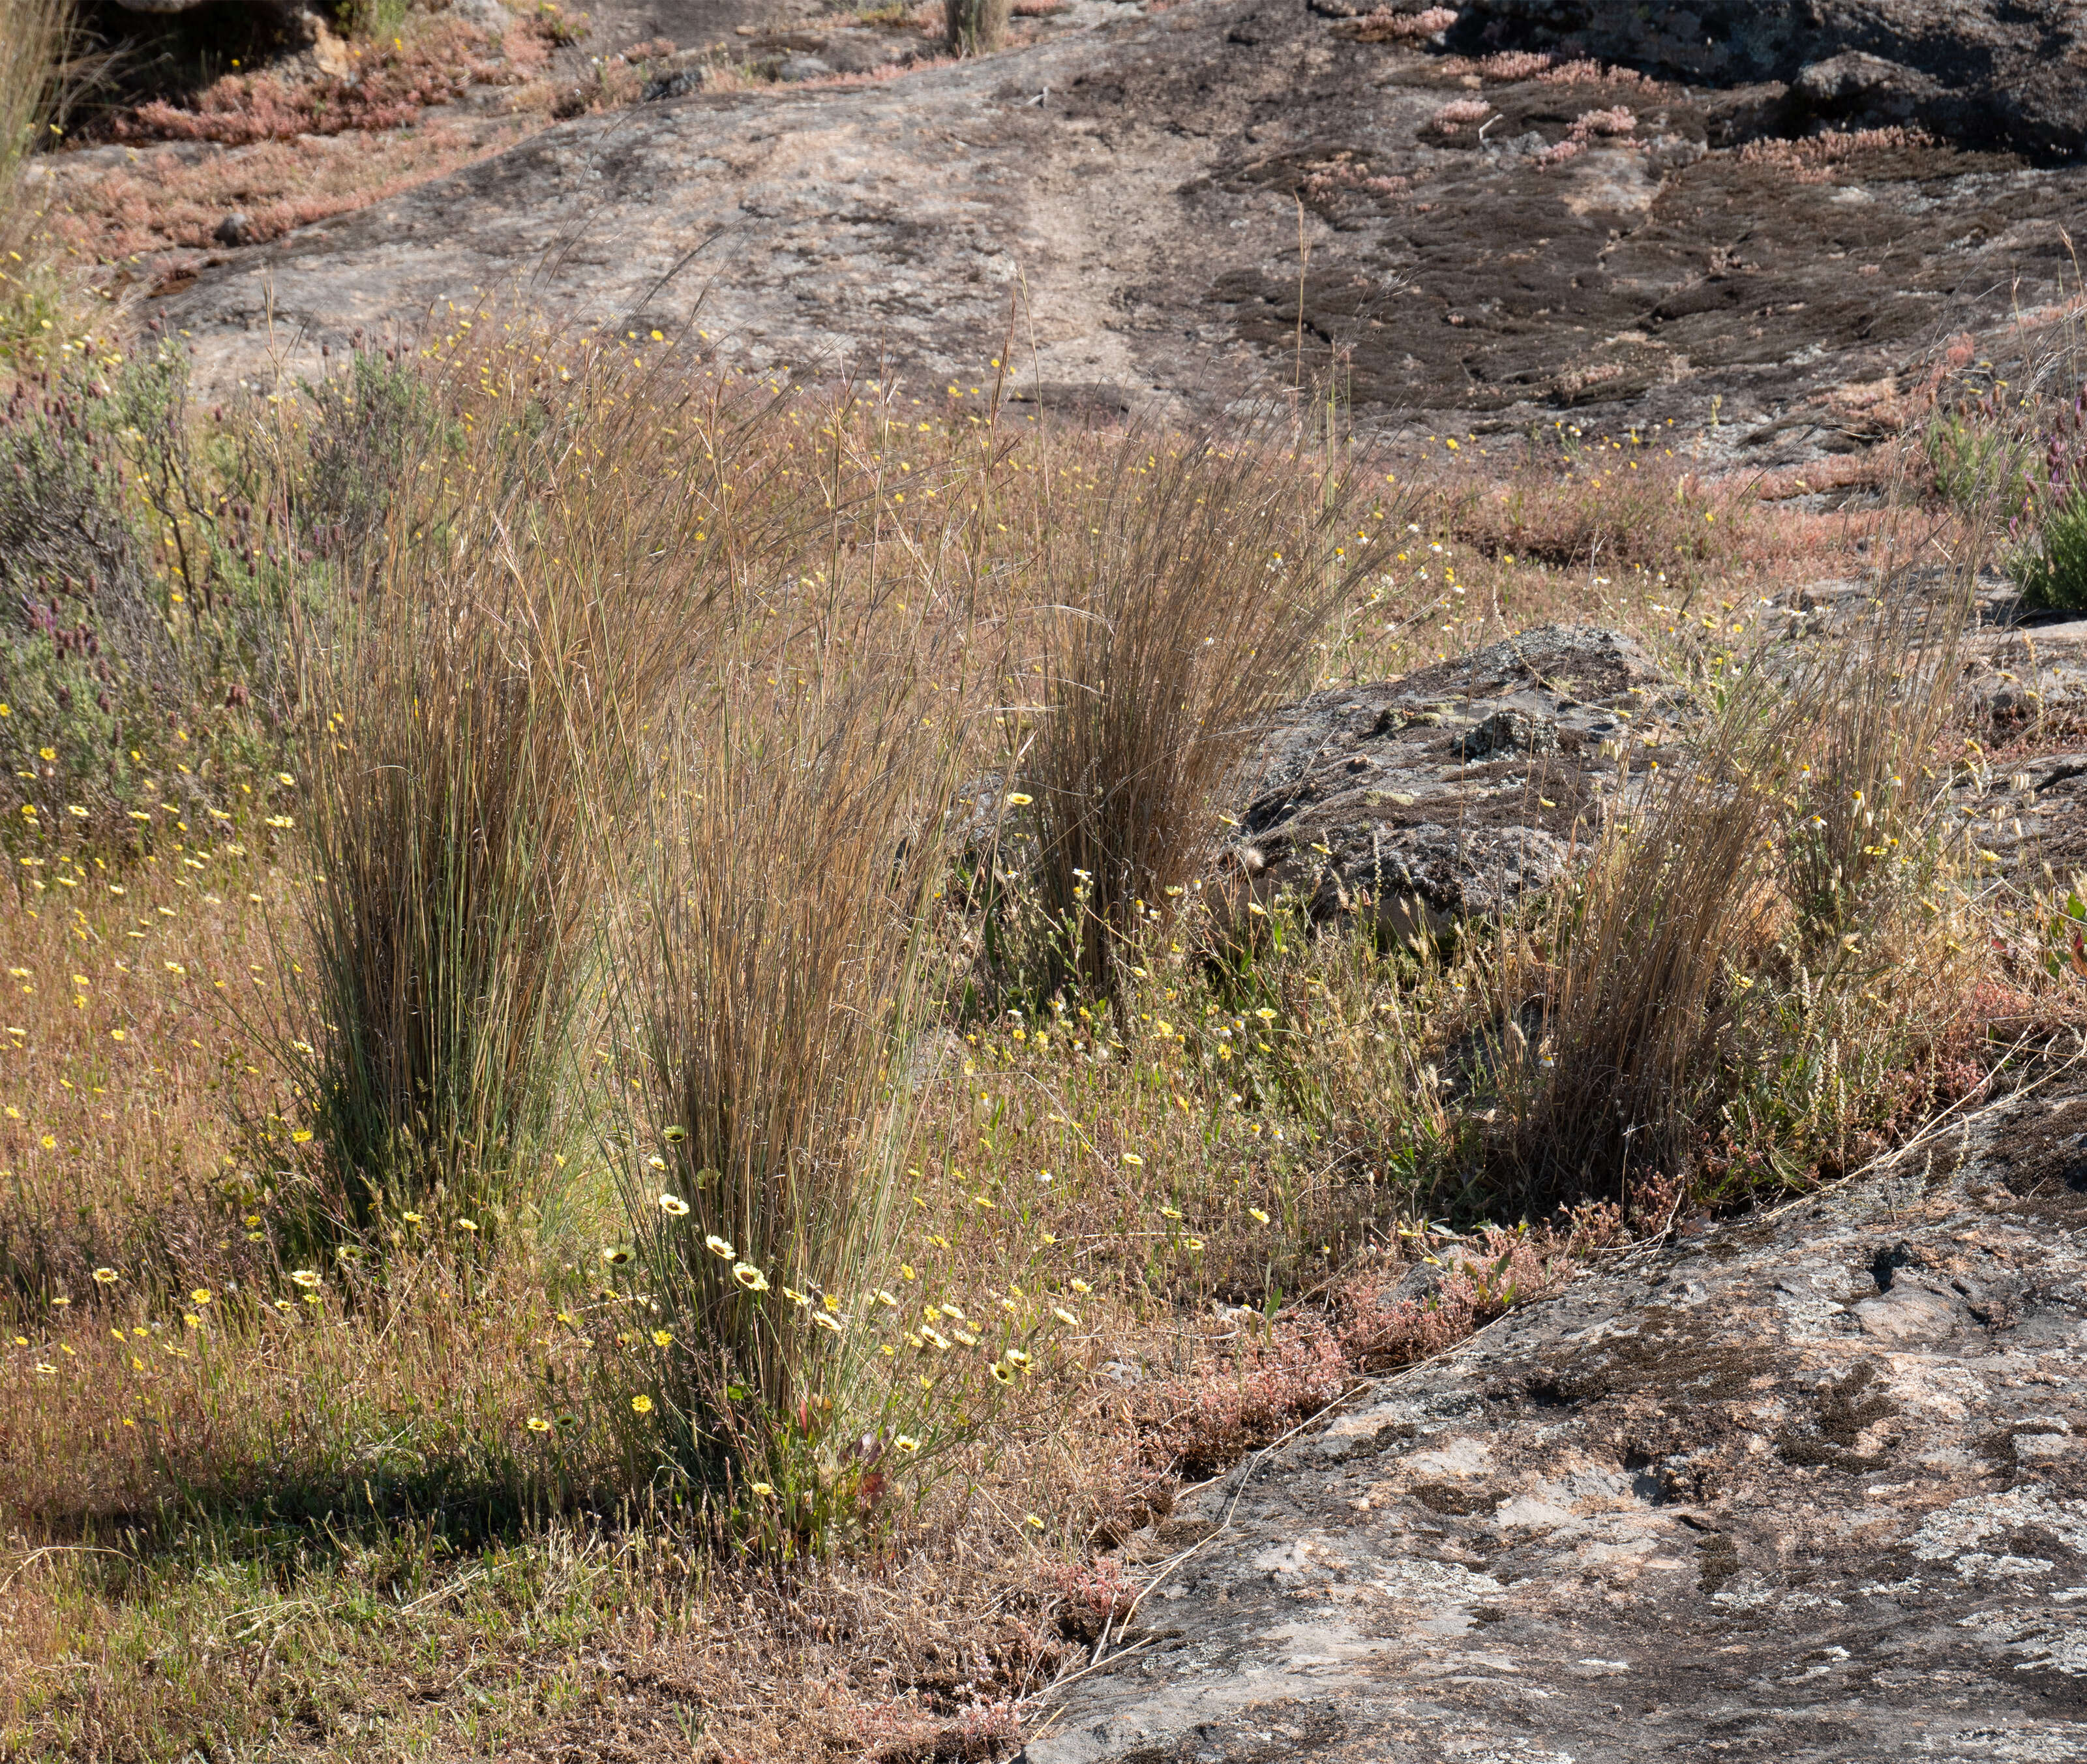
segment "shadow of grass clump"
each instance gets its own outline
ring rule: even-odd
[[[0,1473],[11,1527],[31,1547],[95,1545],[141,1562],[207,1550],[271,1564],[412,1536],[423,1560],[520,1538],[561,1517],[611,1515],[630,1476],[591,1400],[587,1302],[522,1255],[480,1267],[434,1251],[395,1247],[386,1264],[346,1257],[321,1269],[255,1272],[206,1288],[192,1272],[152,1291],[131,1280],[91,1288],[89,1301],[44,1310],[29,1349],[31,1375],[0,1392]]]

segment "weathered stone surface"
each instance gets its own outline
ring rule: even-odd
[[[1982,697],[1997,726],[2032,732],[2038,726],[2087,726],[2087,616],[2075,615],[2019,616],[2003,599],[2000,620],[1974,634],[1967,660],[1966,685]]]
[[[1705,463],[1778,463],[1858,447],[1883,433],[1939,336],[1998,326],[2070,288],[2062,226],[2076,225],[2087,170],[2038,168],[2009,154],[1884,146],[1795,166],[1747,151],[1784,100],[1778,92],[1500,78],[1288,0],[1192,0],[1152,18],[1105,0],[1076,0],[1047,42],[864,87],[696,95],[565,124],[455,177],[211,265],[155,308],[192,339],[208,396],[268,373],[272,348],[301,369],[354,332],[412,326],[517,283],[547,315],[709,339],[727,358],[751,366],[896,375],[917,395],[983,400],[1016,314],[1014,392],[1031,404],[1127,410],[1156,398],[1212,408],[1245,386],[1285,385],[1335,361],[1363,425],[1426,435],[1627,418],[1699,438]],[[1550,164],[1583,117],[1623,105],[1632,126]],[[1483,102],[1489,119],[1447,132],[1436,120],[1450,102]]]
[[[1593,56],[1688,83],[1727,86],[1772,81],[1787,84],[1786,126],[1914,124],[1965,144],[2004,146],[2041,156],[2074,156],[2087,145],[2087,16],[2072,0],[1693,0],[1693,3],[1637,0],[1468,0],[1449,36],[1452,45],[1478,51],[1518,49]]]
[[[2087,874],[2087,752],[2076,748],[2017,758],[2005,755],[1978,767],[1957,792],[1954,808],[1962,837],[1975,850],[1995,854],[2003,872],[2034,888],[2043,886],[2045,868],[2059,883]],[[1975,871],[1980,867],[1975,857],[1966,867]]]
[[[1963,686],[1969,721],[1986,748],[1958,783],[1952,813],[1974,871],[1982,863],[1977,853],[1995,853],[2002,872],[2033,889],[2087,875],[2087,617],[2018,614],[2008,590],[1996,596],[1998,619],[1970,634],[1965,644]]]
[[[1240,796],[1239,839],[1219,859],[1219,880],[1234,896],[1248,892],[1264,901],[1287,889],[1309,901],[1316,917],[1357,913],[1392,935],[1441,930],[1461,915],[1497,914],[1526,891],[1549,885],[1598,830],[1603,794],[1615,787],[1624,745],[1650,760],[1664,756],[1689,708],[1676,684],[1626,634],[1594,626],[1543,626],[1396,681],[1325,691],[1283,711],[1246,775],[1252,782]]]
[[[2087,1092],[2076,1073],[1940,1134],[1891,1170],[1776,1213],[1684,1233],[1504,1321],[1440,1361],[1369,1387],[1329,1422],[1193,1496],[1126,1549],[1138,1579],[1154,1582],[1114,1661],[1077,1684],[1023,1756],[1028,1764],[1239,1764],[1291,1756],[1389,1764],[1597,1764],[1757,1756],[1842,1764],[1908,1759],[2059,1761],[2087,1757]]]
[[[1239,829],[1215,863],[1215,894],[1236,912],[1248,898],[1266,905],[1287,893],[1324,921],[1351,915],[1391,936],[1441,932],[1462,916],[1499,914],[1526,892],[1546,888],[1590,850],[1615,790],[1641,791],[1654,763],[1672,764],[1692,738],[1700,713],[1679,684],[1630,636],[1598,626],[1548,625],[1400,679],[1328,689],[1278,712],[1229,804]],[[1997,872],[2034,888],[2087,870],[2087,620],[2019,619],[2006,590],[1994,596],[1998,617],[1963,640],[1963,715],[1984,746],[1955,777],[1944,824],[1973,876]],[[1787,597],[1801,628],[1850,633],[1871,603],[1863,584],[1827,581]]]

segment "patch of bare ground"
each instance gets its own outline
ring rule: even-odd
[[[1790,138],[1743,93],[1665,83],[1624,67],[1542,54],[1465,57],[1260,0],[1203,0],[1150,16],[1077,8],[1049,39],[974,63],[852,74],[838,57],[843,32],[806,21],[772,40],[802,79],[764,92],[687,79],[661,101],[567,123],[443,185],[211,267],[167,316],[194,337],[204,377],[216,384],[254,333],[264,284],[318,342],[420,319],[432,301],[543,263],[532,296],[559,313],[681,331],[699,300],[702,330],[742,364],[818,373],[873,360],[919,390],[980,386],[1011,342],[1019,354],[1004,389],[1031,408],[1202,407],[1237,390],[1330,381],[1363,424],[1410,441],[1512,436],[1565,424],[1678,431],[1714,470],[1753,475],[1862,450],[1890,433],[1940,336],[1967,334],[1986,355],[2011,318],[2063,299],[2072,271],[2061,236],[2081,172],[1886,129]]]

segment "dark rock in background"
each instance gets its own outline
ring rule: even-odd
[[[2087,147],[2087,13],[2072,0],[1700,0],[1697,4],[1645,3],[1645,0],[1470,0],[1449,34],[1450,46],[1477,54],[1508,49],[1545,51],[1625,64],[1665,79],[1723,87],[1774,81],[1786,88],[1785,126],[1916,125],[1953,143],[2008,149],[2042,159],[2073,157]]]
[[[1210,884],[1214,905],[1228,915],[1286,897],[1303,904],[1316,922],[1357,919],[1390,938],[1442,934],[1466,916],[1494,917],[1556,880],[1590,850],[1613,804],[1641,795],[1654,765],[1675,764],[1700,727],[1701,709],[1638,642],[1622,632],[1591,625],[1541,626],[1398,680],[1331,688],[1279,710],[1229,800],[1238,831],[1218,856]],[[1955,778],[1943,826],[1951,842],[1970,842],[1969,869],[2034,888],[2087,870],[2087,620],[2017,620],[2004,598],[1963,643],[1961,716],[1985,737],[1979,757]],[[1840,629],[1872,592],[1855,583],[1820,583],[1790,596],[1793,633]]]
[[[1240,795],[1240,837],[1218,859],[1217,895],[1237,910],[1248,897],[1265,903],[1287,891],[1308,901],[1315,918],[1358,914],[1390,936],[1442,931],[1462,915],[1499,914],[1526,893],[1548,886],[1598,834],[1605,800],[1619,788],[1626,746],[1641,777],[1645,761],[1665,759],[1690,706],[1672,679],[1628,635],[1597,626],[1543,626],[1395,681],[1328,689],[1279,713]]]

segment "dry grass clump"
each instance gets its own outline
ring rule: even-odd
[[[305,928],[313,982],[287,994],[284,1041],[330,1160],[312,1204],[342,1229],[366,1233],[386,1208],[434,1207],[489,1231],[508,1209],[555,1192],[565,1080],[612,856],[604,831],[634,789],[624,745],[666,706],[730,571],[702,542],[715,509],[710,471],[731,471],[728,450],[694,470],[661,458],[663,439],[701,420],[684,390],[660,385],[604,341],[581,354],[579,377],[503,334],[487,345],[456,344],[399,464],[400,489],[365,598],[312,634],[309,837],[317,862]],[[570,387],[553,416],[543,402],[552,386]]]
[[[1635,1180],[1695,1177],[1707,1161],[1744,1164],[1758,1153],[1785,1173],[1847,1160],[1851,1137],[1884,1127],[1899,1105],[1884,1075],[1935,1059],[1948,1039],[1961,984],[1937,928],[1948,725],[1968,585],[1928,608],[1880,606],[1848,637],[1790,659],[1769,651],[1711,674],[1715,714],[1686,761],[1616,792],[1588,866],[1532,942],[1507,943],[1496,1058],[1515,1169],[1534,1202],[1602,1194],[1628,1204]]]
[[[18,854],[0,1064],[0,1752],[154,1756],[294,1744],[317,1755],[553,1748],[664,1756],[992,1756],[1138,1594],[1108,1549],[1167,1510],[1182,1476],[1218,1471],[1385,1367],[1414,1363],[1562,1280],[1642,1216],[1842,1169],[1982,1069],[1982,1012],[2042,1006],[2047,914],[2016,926],[2023,979],[1987,959],[2000,912],[1927,829],[1949,633],[1893,625],[1846,647],[1800,633],[1751,671],[1733,662],[1738,579],[1781,529],[1694,560],[1703,589],[1684,619],[1650,545],[1607,594],[1608,534],[1643,516],[1628,449],[1591,443],[1543,481],[1586,505],[1552,569],[1456,535],[1490,493],[1473,472],[1398,510],[1342,458],[1278,436],[1133,440],[1031,429],[881,387],[801,395],[714,376],[633,328],[579,344],[470,313],[408,364],[362,361],[264,431],[280,543],[302,583],[309,743],[253,829],[164,809],[128,855],[68,819]],[[1406,664],[1541,610],[1614,611],[1675,636],[1713,716],[1699,749],[1619,789],[1576,891],[1423,949],[1309,932],[1281,901],[1246,933],[1206,918],[1193,885],[1226,773],[1278,695],[1346,667]],[[993,939],[1043,923],[1060,931],[1061,988],[1043,991]],[[959,778],[988,777],[978,853],[955,865]],[[1504,1221],[1578,1191],[1604,1202],[1520,1229]],[[301,1041],[286,1073],[255,1049],[259,1024]]]
[[[1740,486],[1712,484],[1654,436],[1632,431],[1624,439],[1585,437],[1560,421],[1547,444],[1532,444],[1508,471],[1453,466],[1433,475],[1423,488],[1422,505],[1430,522],[1491,556],[1600,571],[1637,570],[1679,589],[1732,568],[1745,543],[1751,503]]]
[[[42,326],[48,302],[37,284],[35,238],[42,221],[42,205],[30,195],[27,171],[29,158],[43,143],[58,94],[58,70],[73,16],[70,0],[0,0],[0,351],[16,346]]]
[[[1242,436],[1127,439],[1097,477],[1045,484],[1030,605],[1015,630],[1009,681],[1037,709],[1011,726],[1007,769],[1037,843],[1035,886],[1045,922],[1039,997],[1073,984],[1090,995],[1114,995],[1125,952],[1170,917],[1210,846],[1213,795],[1244,756],[1267,714],[1306,678],[1322,633],[1368,570],[1392,501],[1358,461],[1317,456],[1266,430]]]
[[[1654,782],[1641,805],[1620,803],[1586,873],[1565,894],[1547,935],[1506,955],[1501,1058],[1508,1093],[1526,1097],[1514,1127],[1515,1159],[1533,1200],[1602,1193],[1625,1199],[1633,1180],[1673,1170],[1687,1157],[1737,1004],[1731,977],[1748,975],[1759,961],[1772,909],[1768,888],[1790,744],[1806,709],[1784,697],[1758,670],[1733,681],[1714,732],[1692,760]]]
[[[913,1072],[926,908],[943,872],[951,749],[905,656],[857,632],[851,659],[839,654],[828,640],[711,656],[665,744],[644,911],[618,948],[621,1010],[646,1080],[638,1140],[617,1161],[645,1305],[629,1359],[648,1452],[732,1504],[754,1536],[793,1549],[829,1544],[868,1523],[881,1499],[946,1450],[961,1411],[982,1399],[932,1321],[914,1336],[894,1238],[898,1174],[919,1079]],[[770,604],[769,617],[794,628],[814,620],[818,608],[787,599]],[[903,1370],[886,1369],[899,1344],[911,1348]],[[1000,1314],[971,1325],[999,1337]]]
[[[55,99],[58,66],[70,20],[70,8],[59,0],[6,0],[0,10],[0,249],[19,250],[24,239],[17,230],[25,224],[21,175],[27,159],[38,147]]]
[[[313,1230],[367,1231],[387,1208],[431,1207],[453,1218],[520,1204],[546,1188],[561,1065],[585,969],[594,838],[579,792],[598,738],[574,713],[580,682],[600,659],[600,633],[502,578],[393,579],[365,628],[352,632],[311,767],[309,831],[322,858],[309,907],[314,988],[291,995],[292,1044],[332,1167],[314,1201]]]

